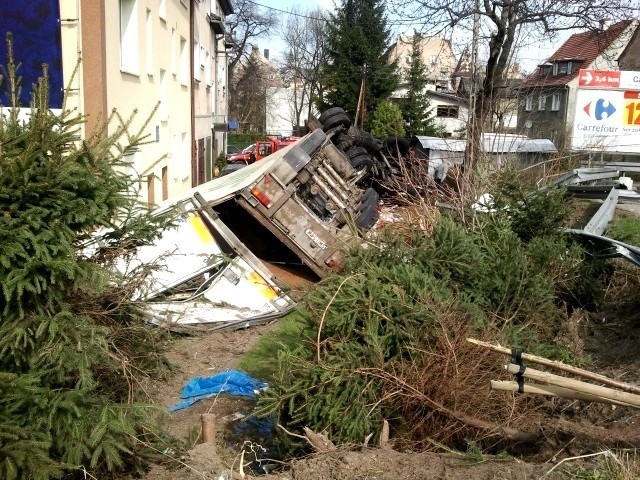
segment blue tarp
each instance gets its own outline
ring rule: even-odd
[[[191,380],[186,384],[181,393],[181,402],[169,408],[170,412],[180,410],[188,407],[199,400],[215,396],[220,393],[228,393],[232,395],[255,398],[259,392],[267,387],[267,383],[256,379],[243,372],[235,370],[228,370],[209,377],[198,377]]]

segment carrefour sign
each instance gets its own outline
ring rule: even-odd
[[[576,111],[573,128],[572,148],[580,150],[590,150],[610,152],[619,152],[640,153],[640,90],[586,89],[580,88],[577,93]]]

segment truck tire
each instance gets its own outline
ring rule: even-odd
[[[340,126],[344,127],[346,129],[350,127],[351,121],[345,113],[337,113],[337,114],[329,118],[324,122],[323,127],[323,131],[327,132],[328,131]]]
[[[357,209],[358,212],[361,212],[371,206],[377,206],[379,199],[379,194],[371,187],[366,189],[361,198],[360,203]]]
[[[346,114],[346,112],[340,107],[334,107],[325,111],[320,115],[319,120],[323,125],[329,118],[330,118],[340,113],[342,114]]]
[[[401,156],[406,156],[409,152],[410,144],[407,139],[402,137],[393,136],[385,139],[384,141],[384,145],[386,153],[394,158],[399,152]]]
[[[353,168],[359,171],[364,169],[368,169],[374,165],[374,161],[365,148],[361,147],[352,147],[345,152]]]
[[[349,129],[348,133],[353,139],[354,145],[360,146],[366,149],[370,154],[375,154],[381,150],[383,146],[382,142],[378,140],[370,133],[362,129],[353,126]]]
[[[377,205],[369,205],[361,211],[358,215],[355,220],[355,225],[359,228],[367,230],[371,228],[377,221],[379,217],[379,213],[377,209]]]
[[[361,155],[354,158],[350,159],[351,164],[356,171],[367,170],[371,168],[374,164],[374,162],[370,155],[366,154],[367,155]]]
[[[353,138],[349,135],[344,133],[341,133],[335,136],[331,139],[338,149],[345,152],[350,148],[354,146],[353,142]]]

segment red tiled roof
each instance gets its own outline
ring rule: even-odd
[[[606,31],[588,31],[572,35],[547,61],[551,63],[564,60],[572,61],[572,73],[567,75],[556,75],[556,76],[541,74],[539,68],[525,80],[522,87],[543,86],[558,86],[566,84],[578,75],[580,68],[587,68],[601,54],[627,29],[632,22],[630,19],[612,24]]]

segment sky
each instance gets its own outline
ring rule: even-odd
[[[541,42],[521,48],[517,55],[517,59],[524,71],[528,73],[532,72],[535,68],[547,58],[567,39],[566,35],[554,41]],[[283,16],[288,14],[295,5],[300,11],[313,10],[319,7],[327,10],[332,11],[334,7],[334,0],[282,0],[250,0],[255,4],[263,8],[270,8],[276,10],[281,10],[277,13]],[[270,38],[260,39],[258,46],[260,50],[269,49],[270,59],[275,59],[284,52],[284,44],[277,33]],[[413,26],[403,26],[401,30],[395,30],[392,34],[392,40],[395,40],[397,34],[409,35],[413,33]],[[458,42],[458,44],[454,41],[452,45],[454,53],[457,57],[464,47],[466,43],[470,43],[470,39],[463,42]]]

